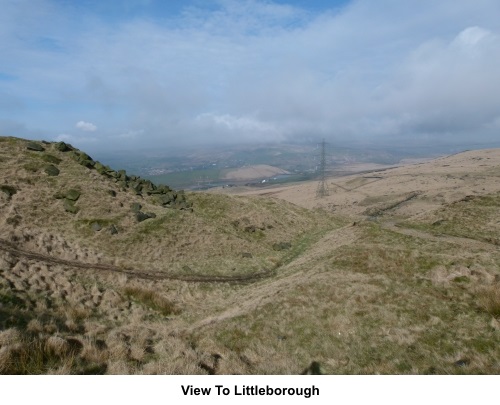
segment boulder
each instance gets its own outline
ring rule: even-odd
[[[156,200],[163,206],[171,204],[175,202],[175,194],[171,192],[169,192],[165,194],[161,194],[156,197]]]
[[[141,193],[142,191],[143,185],[140,183],[142,182],[134,181],[130,183],[129,184],[130,188],[131,188],[137,193]]]
[[[74,149],[71,145],[67,144],[66,143],[61,141],[62,142],[57,142],[55,145],[55,149],[61,151],[61,152],[65,152],[70,151]]]
[[[15,187],[8,185],[0,185],[0,191],[1,191],[8,195],[6,196],[10,199],[17,191]]]
[[[77,162],[81,164],[81,165],[90,169],[91,167],[92,169],[95,163],[94,161],[86,159],[82,159]]]
[[[52,165],[47,165],[46,167],[45,165],[44,171],[50,176],[58,176],[60,172],[60,171],[56,166]]]
[[[152,192],[156,190],[156,186],[149,180],[143,180],[143,192],[144,190],[147,194],[151,194]]]
[[[107,170],[106,167],[99,162],[95,162],[94,167],[98,173],[103,174],[101,175],[105,175],[107,174]]]
[[[81,194],[78,190],[72,189],[71,189],[66,192],[65,197],[66,198],[69,200],[73,201],[77,201],[79,198]]]
[[[95,162],[90,156],[83,152],[74,150],[72,154],[73,159],[83,166],[88,167],[86,168],[91,168],[94,166]]]
[[[61,163],[62,159],[50,154],[44,154],[41,156],[44,161],[57,165],[57,164]]]
[[[74,206],[74,201],[73,201],[66,199],[64,201],[64,209],[68,212],[75,214],[79,211],[79,208]]]
[[[110,170],[106,170],[106,174],[111,177],[117,179],[121,178],[120,177],[119,173],[115,171],[111,169]]]
[[[281,242],[273,244],[273,250],[278,251],[286,250],[290,249],[292,245],[291,244],[290,242]]]
[[[117,184],[122,190],[126,190],[128,187],[128,186],[127,182],[123,181],[118,181]]]
[[[167,193],[171,191],[173,191],[167,186],[162,184],[158,186],[156,191],[161,194]]]
[[[150,215],[141,211],[138,211],[135,216],[138,222],[141,222],[150,218],[151,218]]]
[[[45,151],[45,148],[39,144],[38,144],[34,142],[29,142],[26,147],[29,150],[33,151],[37,151],[41,152]]]
[[[102,230],[102,226],[97,222],[92,222],[90,225],[92,230],[95,232],[97,232],[101,230]]]
[[[66,194],[62,192],[57,192],[52,196],[56,199],[62,199],[66,198]]]
[[[135,202],[130,205],[130,207],[132,211],[137,213],[138,212],[141,210],[142,206],[140,203]]]

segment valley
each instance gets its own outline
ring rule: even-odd
[[[340,173],[327,177],[328,196],[316,198],[317,180],[257,188],[240,184],[233,187],[215,187],[206,192],[180,192],[110,168],[63,145],[2,137],[0,141],[0,370],[1,374],[295,374],[306,373],[343,374],[497,374],[500,370],[500,149],[470,151],[397,167],[364,167],[357,173]]]

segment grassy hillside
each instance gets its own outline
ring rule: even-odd
[[[80,151],[62,151],[59,144],[37,143],[44,151],[29,150],[30,141],[0,137],[0,373],[54,373],[293,374],[304,372],[341,373],[440,373],[500,373],[500,251],[498,242],[500,209],[497,171],[493,170],[483,193],[472,198],[455,197],[456,190],[432,200],[426,211],[415,214],[430,198],[424,184],[419,184],[418,194],[409,188],[389,196],[381,185],[368,190],[370,183],[347,179],[341,189],[362,195],[361,203],[325,203],[322,208],[307,208],[267,196],[245,196],[176,192],[165,187],[152,186],[130,175],[111,171],[81,157]],[[301,186],[287,189],[288,196],[312,195]],[[49,163],[59,169],[57,176],[46,173]]]

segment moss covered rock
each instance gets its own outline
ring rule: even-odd
[[[45,148],[39,144],[34,142],[29,142],[26,147],[28,150],[41,152],[45,151]]]
[[[73,201],[66,199],[64,201],[64,207],[65,211],[75,214],[79,211],[79,208],[74,205],[74,201]]]
[[[52,165],[46,165],[44,169],[45,173],[46,173],[50,176],[58,176],[60,172],[60,171],[56,166]]]
[[[79,198],[81,194],[78,190],[72,189],[71,189],[66,192],[65,197],[66,198],[69,200],[73,201],[77,201]]]

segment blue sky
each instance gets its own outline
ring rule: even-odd
[[[496,0],[422,0],[280,1],[248,0],[189,1],[129,0],[120,1],[72,0],[0,0],[0,134],[51,140],[65,140],[90,151],[119,146],[123,149],[172,145],[300,140],[325,138],[340,142],[345,140],[404,142],[494,142],[500,139],[500,3]]]

